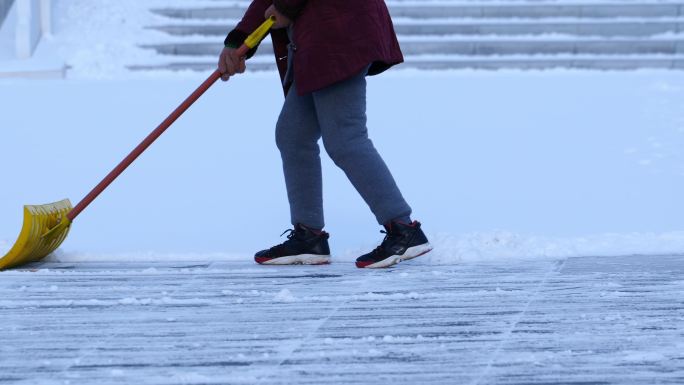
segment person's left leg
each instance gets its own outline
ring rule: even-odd
[[[365,71],[356,76],[313,93],[313,99],[325,149],[335,164],[343,170],[350,181],[370,208],[380,225],[384,225],[393,220],[410,218],[411,208],[404,199],[390,171],[369,138],[366,125],[366,82]]]
[[[356,263],[357,267],[367,267],[371,268],[388,267],[404,260],[411,259],[429,252],[432,248],[422,230],[419,222],[410,220],[411,208],[405,200],[387,166],[368,137],[366,111],[366,70],[354,77],[313,93],[313,99],[325,148],[335,164],[341,168],[373,212],[379,224],[385,227],[387,235],[380,246],[371,252],[358,258]]]

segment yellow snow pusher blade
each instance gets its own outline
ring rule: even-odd
[[[3,270],[39,260],[47,256],[58,248],[67,237],[71,223],[67,216],[72,209],[69,199],[54,203],[43,205],[30,205],[24,206],[24,220],[22,229],[17,241],[10,251],[0,259],[0,270]]]

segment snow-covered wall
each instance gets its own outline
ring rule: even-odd
[[[14,0],[0,0],[0,26],[2,25],[5,19]]]
[[[52,0],[0,0],[0,24],[2,32],[0,37],[4,40],[4,44],[2,44],[3,58],[13,58],[26,59],[31,57],[42,36],[50,34],[52,27]]]

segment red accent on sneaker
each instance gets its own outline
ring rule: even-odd
[[[359,268],[364,268],[376,262],[370,261],[357,261],[356,263],[356,267]]]
[[[410,223],[405,223],[400,221],[392,220],[383,225],[388,232],[391,231],[392,225],[392,223],[396,223],[411,227],[415,227],[419,222],[416,220],[414,220]]]
[[[321,229],[321,230],[314,229],[300,223],[299,222],[298,226],[310,231],[316,235],[319,236],[320,236],[327,233]]]
[[[418,221],[415,220],[410,223],[406,223],[398,221],[394,221],[397,223],[407,226],[411,227],[415,227],[417,225]]]
[[[259,264],[263,264],[271,260],[271,258],[263,257],[255,257],[255,262]]]

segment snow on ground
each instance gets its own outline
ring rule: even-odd
[[[434,263],[503,258],[554,258],[559,256],[676,253],[684,252],[683,209],[679,202],[684,190],[684,73],[663,71],[613,72],[550,71],[546,72],[422,72],[398,70],[369,80],[369,124],[371,137],[391,167],[403,192],[438,248],[426,259]],[[214,87],[77,220],[58,260],[244,259],[260,248],[282,241],[277,237],[290,223],[273,128],[282,100],[275,73],[248,74]],[[0,158],[4,188],[0,190],[0,238],[11,244],[20,230],[22,204],[47,203],[69,196],[75,204],[182,99],[201,81],[206,74],[176,78],[167,76],[145,79],[38,81],[4,80],[0,89],[0,99],[8,107],[0,117]],[[324,156],[327,225],[336,259],[345,262],[381,241],[374,219],[341,172]]]
[[[607,72],[563,71],[435,72],[396,69],[369,81],[369,132],[437,249],[423,260],[436,264],[466,261],[531,258],[549,259],[583,255],[674,254],[684,252],[684,210],[679,202],[684,189],[684,74],[666,71]],[[247,260],[253,252],[283,240],[277,236],[290,225],[279,161],[273,138],[273,126],[283,100],[275,72],[245,75],[214,87],[78,219],[65,245],[52,259],[63,261],[122,260]],[[56,35],[47,39],[70,67],[67,80],[39,81],[4,80],[0,82],[0,184],[0,254],[10,248],[21,226],[21,205],[45,203],[68,197],[75,204],[208,74],[163,72],[137,73],[124,69],[128,63],[154,63],[160,57],[136,45],[165,40],[164,35],[144,27],[164,23],[164,19],[146,11],[152,7],[216,5],[219,1],[98,1],[75,0],[56,2]],[[325,195],[327,222],[336,261],[347,261],[377,245],[382,236],[375,221],[342,173],[325,157]]]
[[[655,258],[629,257],[586,257],[555,261],[530,261],[507,264],[480,262],[434,267],[417,260],[392,270],[366,271],[344,264],[309,267],[256,267],[248,261],[199,264],[133,262],[70,264],[48,263],[33,269],[0,272],[0,332],[4,336],[0,349],[0,381],[13,384],[120,383],[161,384],[524,384],[680,384],[684,368],[682,332],[684,328],[682,257],[662,256]]]

